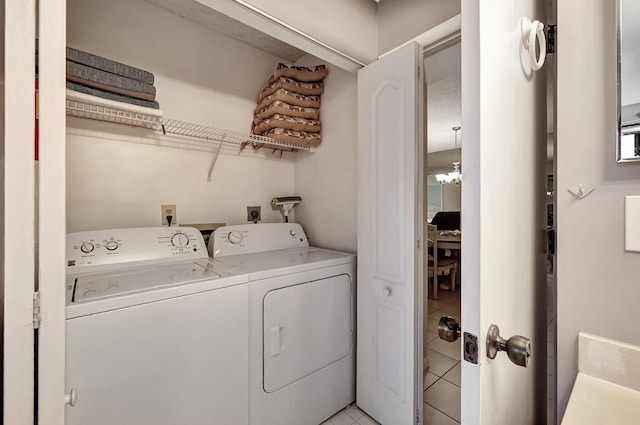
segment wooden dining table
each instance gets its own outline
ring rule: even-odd
[[[438,247],[442,249],[459,250],[461,249],[461,233],[459,232],[455,233],[455,234],[450,231],[438,231],[437,235],[437,239]]]
[[[437,245],[439,249],[445,249],[445,256],[454,256],[457,260],[458,271],[456,281],[456,286],[459,286],[461,281],[461,232],[457,232],[453,233],[450,231],[437,231]],[[449,253],[446,252],[447,250],[452,251]]]

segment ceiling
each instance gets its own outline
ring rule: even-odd
[[[228,36],[293,63],[307,53],[250,26],[231,18],[224,14],[202,4],[196,1],[172,0],[145,0],[173,13],[187,19],[197,23],[217,32]]]
[[[451,127],[461,126],[461,45],[458,43],[425,58],[425,77],[427,85],[427,145],[428,152],[436,152],[454,149],[454,132]],[[463,130],[459,130],[457,148],[461,147]]]

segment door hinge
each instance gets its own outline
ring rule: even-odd
[[[41,304],[40,299],[40,293],[38,292],[34,292],[33,297],[33,328],[37,330],[38,328],[39,330],[40,320],[40,308]]]
[[[546,53],[549,54],[555,54],[556,50],[556,26],[558,25],[548,25],[546,33],[547,39],[547,49]]]
[[[421,248],[421,241],[419,236],[417,239],[417,249],[420,250]]]
[[[420,420],[419,409],[417,409],[416,412],[416,425],[419,425],[420,424]]]

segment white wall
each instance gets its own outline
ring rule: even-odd
[[[179,222],[223,222],[234,224],[246,222],[246,205],[262,205],[263,222],[281,221],[281,214],[270,206],[271,197],[292,194],[294,167],[291,154],[283,160],[273,159],[269,153],[236,155],[237,148],[225,149],[216,166],[211,184],[205,181],[211,155],[207,153],[138,144],[118,140],[135,140],[142,132],[126,127],[68,118],[67,227],[68,232],[100,228],[160,225],[160,204],[176,204]],[[278,58],[214,32],[140,0],[89,1],[68,0],[68,45],[149,70],[155,74],[158,100],[165,116],[248,133],[257,96],[278,63]]]
[[[303,202],[296,207],[296,220],[302,224],[313,245],[352,252],[356,252],[356,230],[357,220],[356,211],[357,189],[356,185],[357,119],[356,109],[357,101],[357,86],[356,75],[330,65],[330,71],[325,80],[325,92],[322,98],[321,116],[322,128],[322,143],[313,154],[299,155],[295,163],[294,184],[296,195],[302,196]],[[317,63],[314,57],[306,56],[299,61],[300,64],[309,66]]]
[[[442,186],[442,203],[443,201],[442,210],[445,211],[461,211],[461,185],[450,184],[446,184]]]
[[[558,3],[558,94],[557,201],[557,337],[558,398],[560,413],[564,411],[577,371],[577,332],[584,331],[640,345],[638,302],[640,298],[640,281],[638,277],[639,253],[624,253],[624,195],[640,195],[640,164],[619,165],[615,163],[616,87],[615,0],[563,0]],[[569,188],[583,181],[596,185],[595,191],[581,201],[568,192]]]
[[[67,226],[69,232],[97,229],[161,225],[160,204],[176,204],[179,223],[200,223],[223,222],[237,224],[246,222],[246,205],[262,205],[262,222],[281,222],[281,214],[270,206],[271,197],[291,194],[293,190],[293,162],[260,159],[245,154],[237,155],[230,154],[220,155],[212,176],[212,182],[207,182],[210,153],[139,144],[115,139],[127,136],[119,132],[121,126],[110,124],[103,134],[96,132],[85,134],[75,128],[69,128],[67,144]]]
[[[377,56],[377,32],[376,3],[372,0],[325,0],[321,1],[305,0],[246,0],[252,5],[348,55],[364,63],[369,63],[375,60]]]
[[[383,0],[378,5],[378,54],[382,54],[399,45],[425,32],[461,12],[461,0]]]

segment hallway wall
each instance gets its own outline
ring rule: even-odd
[[[377,7],[378,27],[378,56],[415,37],[457,15],[461,12],[461,2],[449,0],[388,0],[379,2]]]
[[[639,321],[637,301],[640,297],[640,282],[637,269],[640,262],[640,254],[624,252],[624,195],[640,195],[640,164],[615,164],[616,116],[616,0],[558,0],[558,67],[557,218],[557,310],[558,314],[557,329],[558,405],[561,419],[577,373],[577,333],[583,331],[640,345],[640,328],[633,325]],[[569,188],[581,182],[591,182],[597,189],[582,201],[568,192]]]

